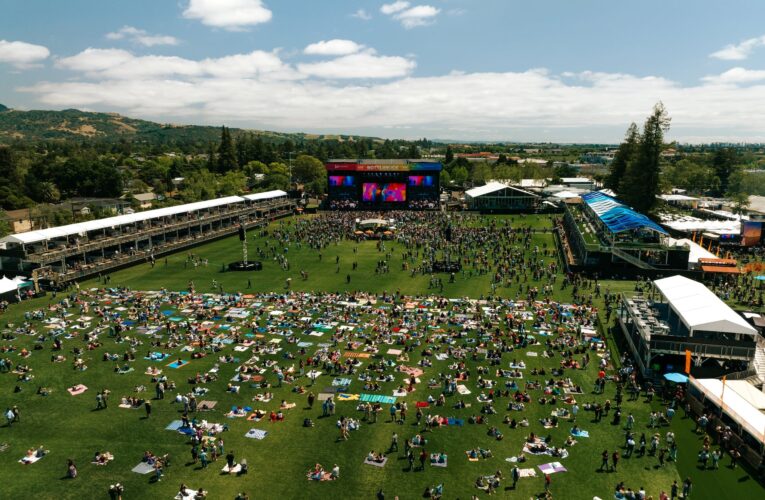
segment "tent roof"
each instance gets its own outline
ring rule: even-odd
[[[242,197],[250,201],[257,201],[285,196],[287,196],[286,192],[282,190],[274,190],[270,191],[245,195]]]
[[[706,258],[715,258],[716,256],[690,239],[685,238],[677,239],[670,238],[668,243],[672,246],[688,246],[690,250],[689,257],[689,263],[698,263]]]
[[[646,216],[635,211],[619,202],[614,198],[607,195],[601,192],[596,191],[582,195],[582,200],[589,206],[612,233],[617,233],[637,229],[649,229],[662,234],[668,234],[664,229]]]
[[[742,334],[756,336],[757,332],[746,320],[734,311],[703,284],[679,275],[655,280],[654,285],[661,293],[691,331],[700,330]]]
[[[465,195],[473,198],[482,196],[488,194],[506,189],[513,190],[529,196],[537,196],[536,194],[511,186],[498,182],[491,181],[483,186],[476,187],[466,191]]]
[[[715,379],[695,379],[690,380],[692,386],[703,392],[708,400],[721,407],[728,415],[761,443],[765,443],[765,414],[748,400],[752,392],[746,391],[746,397],[741,394],[742,389],[736,385],[731,386],[731,382],[726,382],[724,393],[722,380]]]
[[[214,207],[244,202],[244,198],[237,196],[231,196],[221,198],[139,212],[83,222],[45,229],[10,235],[0,239],[0,242],[11,242],[23,244],[35,243],[56,238],[70,236],[96,230],[124,225],[151,219],[159,218],[178,214],[187,213]]]
[[[0,281],[0,295],[8,292],[18,290],[18,284],[12,280],[4,276]]]

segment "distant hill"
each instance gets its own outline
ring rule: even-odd
[[[14,110],[0,104],[0,143],[8,143],[19,140],[24,141],[57,140],[89,140],[117,141],[125,139],[132,141],[145,141],[150,143],[187,142],[214,142],[220,140],[220,128],[213,126],[162,124],[144,120],[126,117],[116,113],[86,112],[74,109],[58,111],[34,110],[26,111]],[[358,137],[347,135],[322,135],[298,133],[285,133],[251,130],[266,139],[281,140],[290,139],[297,142],[304,140],[335,140],[342,141]],[[232,135],[238,135],[246,130],[231,128]]]

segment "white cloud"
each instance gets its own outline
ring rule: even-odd
[[[423,5],[411,6],[410,2],[400,0],[390,4],[385,4],[381,6],[380,11],[384,14],[391,16],[391,18],[400,22],[402,26],[408,29],[420,26],[424,26],[432,23],[437,15],[442,11],[440,9],[430,5]]]
[[[303,52],[308,55],[337,55],[337,56],[353,54],[362,50],[364,46],[353,41],[342,39],[333,39],[331,40],[321,41],[308,45]]]
[[[386,15],[390,15],[403,10],[410,6],[410,2],[404,1],[399,0],[390,4],[385,4],[380,7],[380,12]]]
[[[405,58],[396,56],[378,56],[368,50],[364,53],[346,55],[332,60],[314,63],[298,64],[298,69],[302,74],[330,79],[369,79],[402,77],[411,72],[416,66],[415,62]]]
[[[182,13],[184,17],[190,19],[197,19],[206,25],[234,31],[246,29],[247,27],[268,22],[272,17],[272,12],[263,4],[262,0],[189,0],[188,8]]]
[[[178,45],[179,42],[177,38],[167,35],[151,35],[146,30],[140,29],[130,26],[123,26],[119,31],[107,33],[106,38],[112,40],[120,40],[127,39],[133,42],[147,47],[151,47],[159,45]]]
[[[704,77],[703,80],[711,84],[742,84],[765,80],[765,70],[751,70],[740,67],[735,67],[719,75],[715,75]]]
[[[79,72],[92,79],[146,79],[162,77],[201,77],[246,78],[259,77],[269,79],[287,80],[302,78],[296,71],[281,61],[277,54],[273,52],[256,51],[246,54],[239,54],[218,58],[210,58],[198,61],[174,56],[158,56],[154,55],[136,56],[127,51],[119,49],[99,49],[89,48],[76,55],[58,60],[55,65],[59,68]]]
[[[351,16],[365,21],[372,19],[372,15],[369,13],[364,9],[358,9],[355,13],[351,14]]]
[[[765,35],[762,36],[748,39],[738,44],[730,44],[724,47],[724,48],[712,53],[709,57],[724,60],[744,60],[748,58],[754,50],[756,48],[765,45]]]
[[[419,5],[394,14],[394,19],[400,21],[405,28],[409,29],[420,26],[424,26],[432,23],[435,17],[440,13],[440,9],[429,5]]]
[[[50,51],[44,46],[29,43],[20,41],[12,41],[0,40],[0,63],[8,63],[19,69],[25,69],[33,67],[50,56]]]
[[[313,63],[289,64],[276,53],[262,51],[198,60],[167,56],[138,56],[121,49],[90,49],[56,62],[56,67],[75,73],[63,75],[58,81],[41,82],[18,90],[34,94],[41,105],[59,108],[76,107],[109,111],[161,121],[173,120],[194,123],[220,123],[269,129],[380,135],[400,134],[405,137],[431,137],[461,139],[574,141],[598,142],[619,141],[630,121],[642,122],[657,101],[664,101],[672,118],[671,140],[696,140],[720,138],[765,142],[765,71],[736,68],[686,85],[660,76],[587,71],[556,73],[540,68],[519,72],[466,73],[454,71],[440,76],[414,77],[415,61],[409,58],[377,55],[371,48]]]

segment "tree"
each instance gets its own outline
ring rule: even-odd
[[[0,237],[6,236],[11,233],[12,229],[9,222],[7,218],[7,214],[0,208]]]
[[[226,173],[230,171],[238,169],[237,154],[228,128],[223,125],[221,132],[221,141],[218,149],[217,170],[220,173]]]
[[[605,186],[611,189],[615,192],[619,193],[621,189],[621,184],[628,167],[628,163],[634,158],[637,144],[640,139],[638,127],[635,123],[631,123],[626,133],[624,142],[620,145],[609,168],[610,172],[605,182]]]
[[[476,162],[473,166],[470,177],[473,183],[484,183],[491,179],[492,175],[492,171],[488,164],[484,162]]]
[[[452,169],[451,174],[450,173],[453,183],[457,186],[462,187],[468,178],[468,170],[463,166],[459,165]]]
[[[454,159],[454,154],[452,149],[451,146],[447,146],[445,154],[445,164],[450,164]]]
[[[620,190],[620,194],[624,202],[640,212],[650,212],[657,203],[657,197],[660,193],[661,164],[660,163],[664,134],[669,128],[670,120],[662,103],[660,101],[654,108],[652,113],[646,120],[636,151],[634,160],[629,162]]]
[[[293,161],[292,170],[293,180],[297,183],[301,183],[307,185],[316,182],[326,182],[326,170],[323,163],[315,157],[307,155],[300,155]]]
[[[728,186],[730,179],[735,167],[736,157],[735,151],[731,148],[723,148],[716,151],[713,158],[712,165],[715,174],[719,179],[719,190],[716,194],[720,195],[725,194],[728,190]]]

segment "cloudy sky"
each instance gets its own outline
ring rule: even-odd
[[[354,0],[48,0],[30,1],[6,0],[0,18],[0,103],[19,109],[78,109],[108,111],[164,122],[227,125],[271,130],[361,134],[403,138],[424,137],[449,139],[581,142],[618,142],[630,121],[642,121],[656,101],[663,100],[673,120],[670,138],[685,142],[730,141],[765,142],[765,2],[758,0],[644,0],[638,3],[609,0]]]

